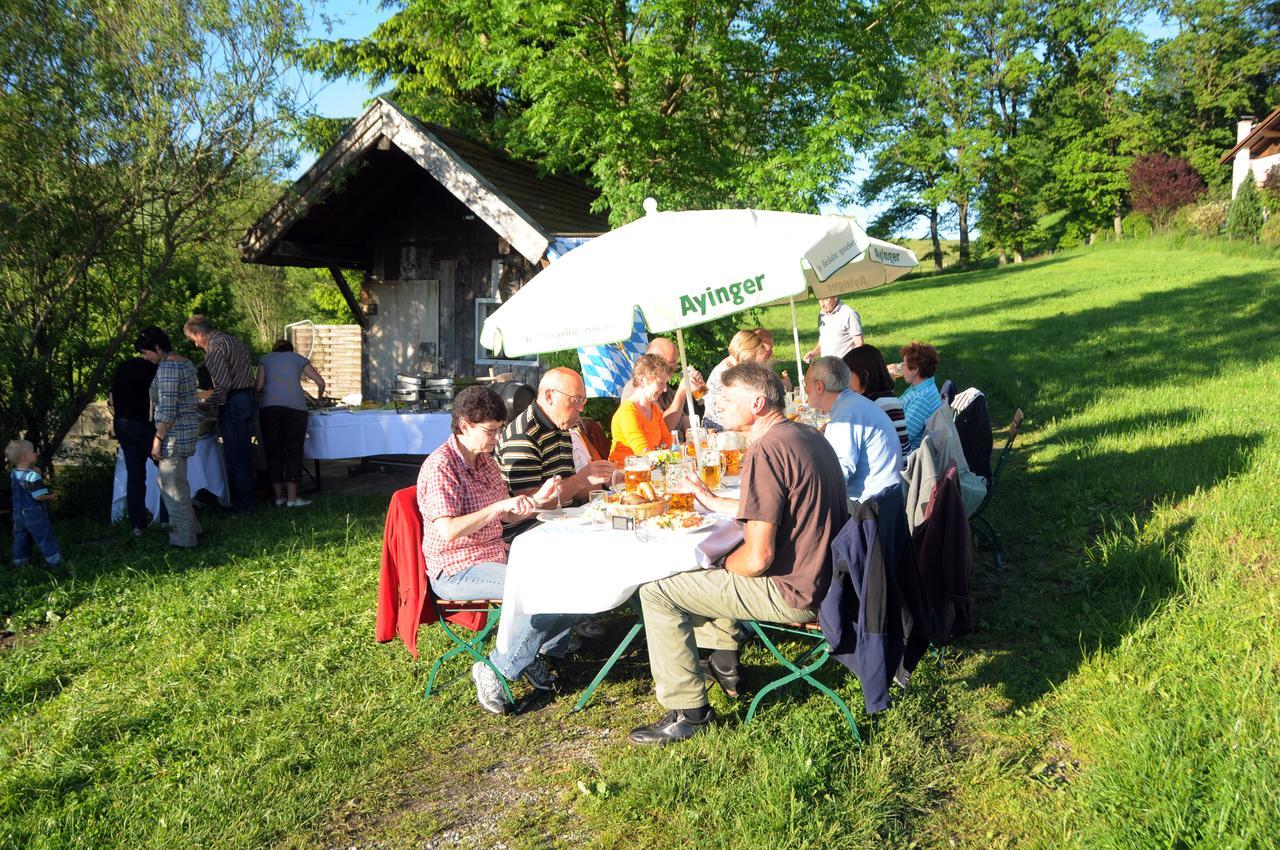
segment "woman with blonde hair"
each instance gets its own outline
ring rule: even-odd
[[[671,446],[672,436],[664,417],[664,409],[658,402],[673,373],[670,364],[657,354],[645,354],[636,361],[631,381],[631,392],[620,404],[611,421],[613,441],[609,459],[620,466],[626,457],[645,453],[660,446]]]
[[[718,428],[721,418],[721,410],[724,387],[721,377],[727,369],[745,362],[766,362],[771,354],[771,346],[767,345],[757,330],[743,330],[734,335],[728,347],[728,356],[713,369],[706,382],[708,390],[705,400],[705,414],[703,418],[704,425]]]

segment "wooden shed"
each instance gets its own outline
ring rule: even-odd
[[[363,335],[362,388],[365,398],[385,402],[395,386],[396,373],[426,373],[463,378],[495,371],[516,373],[521,381],[537,382],[537,359],[504,360],[478,345],[479,331],[485,317],[539,270],[556,242],[597,235],[608,229],[607,217],[590,209],[599,195],[575,177],[540,174],[538,169],[446,129],[415,120],[386,99],[378,98],[242,238],[240,246],[245,262],[327,268],[347,301]]]

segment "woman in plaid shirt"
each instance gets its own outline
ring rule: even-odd
[[[511,496],[492,454],[507,416],[503,400],[488,387],[474,386],[460,392],[453,405],[452,437],[425,460],[417,482],[418,505],[424,521],[423,550],[432,590],[440,599],[459,600],[502,599],[508,547],[502,538],[503,524],[525,520],[541,505],[556,502],[560,488],[559,476],[551,477],[534,495]],[[505,614],[512,617],[510,647],[492,652],[489,660],[509,681],[524,676],[536,689],[553,690],[555,681],[538,650],[553,656],[565,654],[576,616]],[[500,683],[491,668],[477,661],[471,671],[481,706],[492,713],[505,714],[508,706]]]
[[[158,484],[169,518],[169,541],[172,546],[183,548],[195,548],[202,530],[193,508],[187,477],[187,460],[195,451],[200,421],[197,405],[197,371],[187,358],[172,352],[170,339],[160,328],[152,326],[141,331],[135,347],[144,358],[158,365],[150,390],[153,407],[156,432],[150,455],[158,466]]]

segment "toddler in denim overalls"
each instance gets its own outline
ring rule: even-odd
[[[20,566],[29,562],[33,543],[38,547],[47,565],[54,568],[62,564],[62,557],[44,502],[56,498],[45,483],[35,464],[37,458],[32,443],[24,440],[13,440],[5,448],[5,459],[14,467],[10,476],[13,518],[13,563]]]

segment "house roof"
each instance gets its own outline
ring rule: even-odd
[[[1280,153],[1280,106],[1254,127],[1248,136],[1241,140],[1225,155],[1220,160],[1220,164],[1227,164],[1232,161],[1238,152],[1243,149],[1248,149],[1252,159],[1257,159],[1262,157]]]
[[[445,128],[418,121],[384,98],[378,98],[244,235],[239,243],[244,260],[274,265],[284,257],[314,265],[358,265],[355,255],[324,251],[324,246],[298,242],[289,238],[325,200],[345,191],[355,196],[372,194],[366,177],[356,177],[363,165],[378,170],[388,159],[377,154],[394,147],[432,177],[533,264],[542,259],[552,239],[560,235],[599,234],[608,230],[608,218],[590,209],[600,195],[575,177],[539,174],[537,167],[475,142]]]

